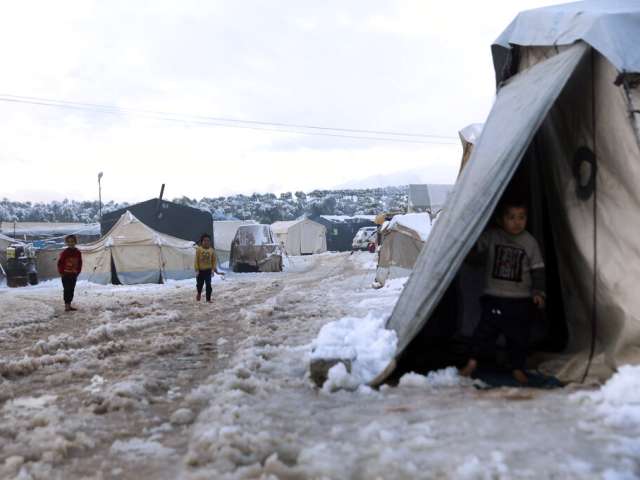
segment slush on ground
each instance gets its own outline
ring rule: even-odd
[[[283,274],[230,274],[225,281],[215,278],[213,304],[196,303],[194,280],[142,286],[100,286],[80,281],[75,295],[79,312],[63,313],[59,280],[23,289],[0,288],[0,479],[145,479],[405,479],[588,478],[631,479],[640,476],[640,367],[624,367],[601,388],[544,390],[502,388],[488,391],[477,390],[472,381],[459,377],[454,367],[424,375],[406,374],[397,385],[373,390],[365,385],[394,354],[395,334],[383,327],[407,279],[393,279],[379,289],[370,288],[375,276],[374,255],[363,253],[291,257]],[[353,360],[350,373],[341,363],[331,370],[323,388],[315,388],[307,376],[312,356],[332,350]]]

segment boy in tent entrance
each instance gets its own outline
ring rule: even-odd
[[[206,302],[211,303],[212,288],[211,283],[213,273],[223,276],[225,275],[217,270],[217,258],[214,250],[211,245],[211,237],[207,234],[203,234],[200,239],[200,245],[196,247],[195,268],[197,275],[197,283],[196,281],[197,291],[196,300],[200,301],[203,287],[206,283]]]
[[[76,247],[77,241],[77,237],[73,234],[65,237],[65,243],[67,247],[60,255],[57,264],[58,271],[61,277],[63,288],[63,297],[65,305],[65,311],[76,311],[77,309],[71,306],[73,299],[77,278],[82,269],[82,257],[81,253]]]
[[[472,336],[471,355],[466,366],[460,371],[463,376],[470,376],[477,367],[477,357],[480,352],[494,350],[497,338],[501,333],[505,336],[508,356],[513,376],[519,383],[526,384],[528,379],[524,371],[529,339],[531,324],[535,312],[534,307],[545,308],[545,268],[543,258],[538,244],[534,237],[525,230],[527,222],[527,207],[521,202],[506,202],[498,209],[497,228],[490,228],[482,234],[472,255],[482,255],[485,260],[485,285],[482,300],[482,316]]]

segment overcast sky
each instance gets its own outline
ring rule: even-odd
[[[166,196],[212,197],[237,193],[297,191],[348,185],[358,186],[415,182],[453,183],[462,153],[455,136],[464,125],[485,120],[493,100],[494,86],[490,45],[520,10],[558,3],[544,0],[450,1],[230,1],[49,1],[6,2],[0,19],[0,96],[25,96],[120,107],[125,114],[108,114],[102,109],[73,109],[0,101],[0,196],[15,200],[92,199],[97,197],[97,173],[103,171],[103,200],[136,201],[156,196],[161,183],[167,183]],[[206,125],[192,120],[194,115],[266,122],[434,135],[446,138],[402,137],[410,140],[437,144],[399,142],[299,134],[286,127],[286,132]],[[138,110],[168,112],[162,115],[142,115]],[[345,135],[373,137],[380,135],[341,132]],[[283,129],[264,125],[252,125],[259,128]]]

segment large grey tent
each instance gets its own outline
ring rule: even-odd
[[[524,12],[517,16],[492,47],[498,89],[495,103],[471,156],[443,212],[432,231],[387,325],[398,333],[396,359],[373,383],[381,381],[418,349],[416,339],[426,348],[438,349],[467,330],[472,316],[466,306],[471,283],[462,262],[489,221],[500,199],[510,191],[526,192],[529,204],[529,230],[538,240],[546,257],[548,292],[547,322],[557,343],[546,352],[529,358],[540,367],[566,381],[581,380],[591,359],[590,378],[605,380],[623,363],[640,363],[640,296],[636,293],[640,279],[640,10],[639,1],[612,0],[579,2]]]

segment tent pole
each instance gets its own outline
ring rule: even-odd
[[[597,298],[598,260],[597,223],[598,219],[597,210],[597,163],[598,155],[597,151],[596,110],[595,73],[595,56],[594,49],[591,47],[591,76],[592,128],[592,137],[594,160],[593,168],[595,169],[594,175],[593,192],[593,208],[592,212],[593,232],[593,267],[592,290],[591,327],[591,339],[589,355],[585,370],[582,378],[581,383],[585,382],[590,370],[595,352],[597,332]]]

